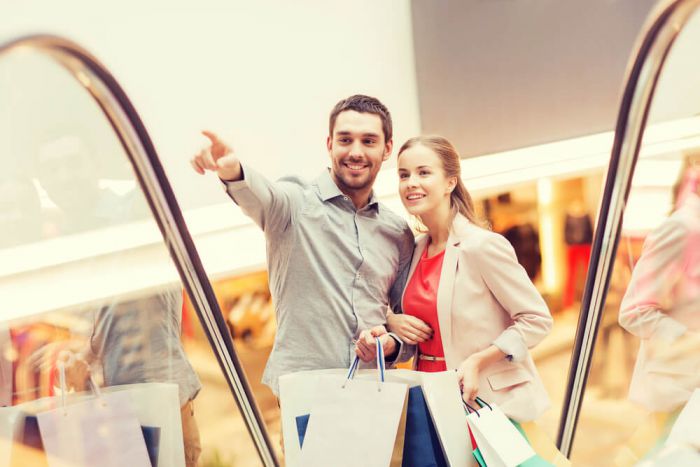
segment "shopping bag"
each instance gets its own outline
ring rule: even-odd
[[[300,449],[303,446],[304,439],[306,431],[308,426],[308,422],[310,415],[306,413],[306,415],[297,416],[296,419],[299,442]]]
[[[406,417],[406,424],[402,467],[444,467],[448,465],[434,424],[431,417],[421,386],[415,386],[409,389],[408,403]]]
[[[463,403],[456,371],[432,372],[410,372],[419,376],[421,387],[448,464],[452,466],[476,466],[475,461],[471,454],[467,418],[463,408]],[[409,370],[397,370],[395,378]]]
[[[480,454],[488,467],[515,467],[522,464],[537,455],[522,435],[496,404],[485,404],[485,406],[468,414],[467,419],[471,430],[474,436]]]
[[[700,389],[695,389],[689,400],[682,409],[672,427],[669,435],[664,444],[665,446],[676,445],[688,445],[700,451]]]
[[[384,381],[384,357],[381,344],[377,338],[377,381],[369,381],[353,378],[355,370],[360,362],[357,357],[345,378],[329,375],[320,376],[317,380],[314,399],[300,457],[300,466],[323,466],[354,467],[358,465],[370,467],[385,467],[391,465],[400,465],[400,457],[403,450],[396,447],[401,421],[405,413],[407,398],[407,385],[399,383],[392,383]],[[362,448],[353,450],[352,455],[343,455],[349,446],[356,446]]]
[[[471,453],[466,415],[464,411],[457,377],[454,371],[428,373],[405,369],[385,370],[385,381],[390,382],[402,383],[410,387],[420,385],[448,464],[452,466],[469,467],[477,465]],[[341,376],[348,373],[348,369],[332,369],[330,370],[314,370],[284,375],[279,379],[282,430],[285,447],[285,459],[286,465],[294,467],[299,465],[300,446],[299,439],[300,433],[297,418],[309,415],[313,401],[316,379],[322,375],[332,375]],[[373,381],[377,379],[375,370],[360,370],[355,371],[354,379]]]
[[[153,465],[180,467],[185,466],[178,387],[175,383],[141,383],[101,388],[102,396],[110,397],[110,394],[121,393],[126,395],[139,423],[143,439],[149,452],[149,458],[156,461]],[[20,442],[24,435],[25,419],[45,411],[55,409],[61,405],[59,396],[39,399],[14,406],[0,408],[0,467],[10,466],[15,467],[30,465],[41,465],[41,459],[46,459],[43,450],[38,451]],[[77,393],[66,396],[66,404],[70,405],[95,398],[93,393]],[[30,456],[35,460],[17,464],[19,458],[25,459]]]
[[[426,403],[421,386],[414,386],[409,389],[408,402],[406,412],[405,432],[401,467],[444,467],[448,465]],[[303,448],[304,439],[310,415],[303,415],[296,418],[300,446]]]
[[[72,404],[41,412],[37,416],[41,437],[47,457],[49,467],[90,467],[94,466],[113,467],[127,466],[134,467],[151,467],[151,465],[142,431],[128,395],[122,392],[102,395]]]
[[[287,384],[297,378],[280,378],[280,390],[285,446],[285,459],[290,466],[361,465],[375,466],[399,465],[403,447],[402,421],[405,417],[407,385],[399,383],[389,383],[384,380],[384,355],[377,339],[377,361],[376,380],[353,379],[360,360],[356,358],[345,376],[325,373],[302,375],[301,380],[307,380],[305,390],[312,396],[303,403],[298,403],[302,398],[294,397],[292,390],[296,392],[301,385]],[[303,441],[303,448],[299,446],[296,425],[296,416],[310,414]],[[361,446],[362,450],[356,450],[351,457],[342,454],[348,445]],[[287,454],[287,447],[300,448]],[[303,406],[305,410],[301,412],[296,411]],[[293,442],[289,440],[291,434]],[[292,411],[296,412],[290,417]]]

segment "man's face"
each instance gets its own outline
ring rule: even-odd
[[[98,182],[94,164],[86,148],[78,138],[72,137],[65,137],[46,144],[40,150],[37,158],[38,166],[38,177],[41,184],[53,202],[65,211],[76,212],[91,206],[98,191]]]
[[[385,141],[381,119],[377,114],[364,113],[348,110],[338,114],[333,130],[333,134],[328,137],[327,145],[332,164],[331,171],[334,180],[343,193],[360,191],[371,188],[383,162],[389,158],[392,148],[392,141]]]

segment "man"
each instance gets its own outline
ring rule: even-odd
[[[203,132],[212,144],[192,159],[192,167],[202,175],[208,170],[216,172],[225,185],[227,193],[264,232],[267,243],[267,256],[271,290],[276,309],[278,326],[275,342],[262,379],[278,396],[278,378],[284,374],[303,370],[348,367],[355,354],[354,341],[361,337],[361,333],[384,323],[388,305],[398,309],[407,270],[413,252],[413,236],[405,221],[378,202],[371,189],[383,162],[389,158],[393,146],[391,117],[385,106],[373,97],[355,95],[339,102],[330,113],[327,148],[332,166],[311,183],[288,177],[273,184],[241,162],[233,151],[213,133]],[[401,342],[395,336],[384,334],[380,338],[385,354],[391,358],[399,353]],[[358,352],[364,360],[369,360],[371,348],[364,345]]]

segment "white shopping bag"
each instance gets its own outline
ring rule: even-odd
[[[77,403],[39,413],[37,417],[42,440],[49,467],[118,467],[122,466],[139,467],[151,467],[142,431],[128,395],[122,392],[103,395]]]
[[[403,383],[392,383],[382,380],[385,374],[382,347],[378,345],[377,370],[372,370],[375,379],[354,378],[359,362],[356,358],[349,371],[340,369],[308,371],[282,376],[279,381],[283,433],[285,448],[285,462],[288,467],[301,466],[343,466],[347,465],[388,466],[391,461],[402,424],[407,398],[407,385]],[[302,449],[299,444],[299,433],[297,429],[297,416],[310,415]],[[351,457],[342,454],[349,444],[361,446],[360,453],[356,449]]]
[[[700,450],[700,389],[695,389],[693,393],[676,420],[667,439],[664,444],[665,446],[680,445],[688,445],[696,449]]]
[[[467,415],[467,419],[479,449],[488,467],[515,467],[537,454],[497,405],[491,404]]]
[[[397,440],[404,433],[399,433],[406,407],[408,388],[406,384],[385,382],[385,377],[383,348],[378,338],[376,338],[377,381],[353,380],[354,374],[359,364],[359,358],[355,358],[346,378],[329,375],[320,376],[317,380],[314,398],[300,456],[300,464],[309,467],[320,466],[354,467],[360,465],[367,467],[386,467],[391,466]],[[359,446],[351,455],[343,455],[348,446]]]
[[[160,428],[160,440],[158,452],[158,460],[160,466],[185,467],[184,450],[178,390],[178,385],[170,383],[141,383],[102,388],[101,394],[109,398],[111,394],[122,393],[129,399],[130,405],[140,425]],[[26,414],[38,414],[61,406],[60,396],[40,399],[9,407],[0,407],[0,467],[9,466],[12,449],[18,448],[12,444]],[[68,406],[95,399],[95,395],[89,393],[69,394],[65,399]]]
[[[300,465],[304,466],[373,467],[386,467],[390,464],[399,427],[405,406],[407,394],[406,384],[359,380],[347,380],[343,377],[329,376],[320,376],[317,382],[314,403],[311,408],[309,421],[300,458]],[[357,447],[350,456],[348,445]]]
[[[447,460],[450,466],[477,466],[476,461],[471,453],[471,447],[466,414],[463,408],[463,403],[456,371],[445,371],[432,373],[418,372],[421,376],[421,384],[427,405]]]

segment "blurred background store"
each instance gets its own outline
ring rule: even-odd
[[[584,285],[627,63],[642,24],[656,2],[649,0],[596,0],[587,2],[450,0],[253,2],[199,1],[196,6],[166,2],[103,4],[79,0],[63,3],[32,1],[0,3],[0,40],[38,32],[58,34],[76,41],[98,57],[120,82],[145,123],[186,220],[275,447],[281,430],[276,397],[259,381],[275,335],[275,315],[268,288],[263,235],[227,197],[213,176],[199,177],[187,161],[205,142],[200,129],[216,130],[233,144],[241,158],[272,179],[289,173],[312,179],[324,166],[328,111],[337,100],[357,92],[377,96],[392,110],[395,147],[418,133],[440,133],[455,142],[463,157],[463,176],[483,218],[514,245],[519,260],[553,311],[554,332],[532,352],[553,403],[539,423],[554,440],[559,422]],[[90,340],[95,312],[101,303],[118,297],[137,300],[182,287],[118,141],[103,116],[84,90],[44,59],[0,56],[0,160],[11,176],[0,176],[0,289],[5,310],[0,313],[0,362],[11,376],[2,406],[55,394],[55,349],[79,348]],[[640,340],[618,325],[619,307],[646,236],[672,212],[675,184],[700,156],[699,15],[695,13],[674,46],[660,80],[630,195],[572,456],[574,466],[614,465],[650,413],[626,398]],[[186,293],[180,309],[183,350],[203,386],[195,401],[202,442],[201,466],[260,466],[257,452]],[[39,172],[49,164],[36,155],[50,142],[70,135],[91,144],[83,150],[95,162],[59,160],[51,175],[89,165],[95,186],[74,184],[82,197],[108,191],[130,206],[128,216],[83,225],[65,213]],[[380,174],[375,189],[383,201],[402,215],[393,156]]]

